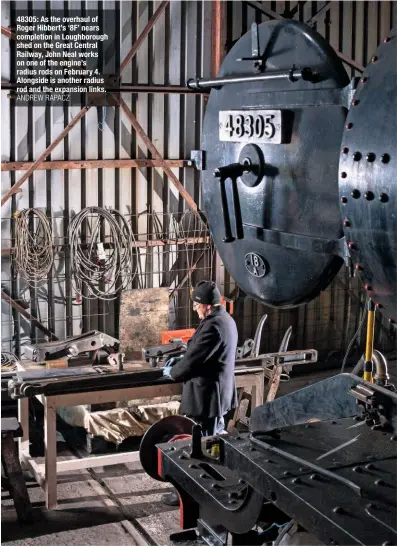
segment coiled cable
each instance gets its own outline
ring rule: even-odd
[[[6,372],[16,370],[17,366],[18,359],[14,353],[7,351],[1,351],[1,371]]]
[[[52,236],[52,229],[50,221],[44,213],[38,209],[32,208],[20,210],[14,214],[16,221],[15,227],[16,231],[15,250],[14,259],[18,273],[26,280],[29,285],[34,285],[43,281],[47,281],[48,275],[52,267],[54,258]]]
[[[122,290],[126,290],[135,276],[137,267],[133,250],[135,240],[128,223],[121,213],[113,209],[108,209],[92,206],[84,209],[74,216],[69,225],[68,234],[71,257],[71,270],[73,284],[78,296],[89,299],[114,300]],[[87,290],[83,292],[83,285]]]

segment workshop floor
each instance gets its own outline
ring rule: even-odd
[[[92,475],[85,471],[61,474],[58,478],[58,510],[48,512],[44,506],[44,492],[33,479],[27,485],[34,512],[34,524],[22,528],[18,523],[12,501],[7,491],[2,490],[2,545],[27,545],[54,546],[93,545],[97,546],[114,545],[145,545],[150,544],[167,545],[170,532],[179,531],[179,509],[168,507],[161,503],[161,495],[170,491],[170,485],[153,480],[145,474],[138,463],[96,468]],[[58,443],[58,456],[72,457],[63,443]]]

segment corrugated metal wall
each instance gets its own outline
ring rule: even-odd
[[[187,207],[162,170],[151,168],[97,169],[36,171],[22,187],[22,192],[13,197],[2,209],[2,249],[12,248],[14,224],[10,219],[15,211],[28,207],[42,208],[52,220],[55,244],[66,242],[68,224],[73,214],[88,206],[114,207],[130,218],[136,235],[140,234],[155,240],[152,216],[142,213],[155,210],[161,217],[167,213],[180,213]],[[187,78],[211,74],[211,4],[207,2],[175,2],[169,4],[133,59],[123,71],[123,83],[166,84],[184,86]],[[57,253],[53,273],[48,282],[37,290],[30,289],[19,279],[12,280],[9,257],[2,256],[2,284],[5,291],[18,301],[61,339],[94,328],[117,335],[118,302],[84,301],[77,304],[70,277],[70,266],[67,253]],[[122,96],[164,158],[190,158],[190,151],[200,147],[201,120],[203,116],[204,98],[199,95],[126,93]],[[90,108],[82,120],[55,149],[47,160],[150,158],[147,149],[136,136],[127,119],[118,107]],[[8,97],[10,91],[2,90],[2,161],[30,161],[36,159],[79,111],[79,107],[15,107]],[[56,2],[18,2],[18,8],[54,10],[79,10],[98,9],[102,17],[115,17],[121,43],[107,43],[102,51],[106,60],[114,54],[122,61],[161,2]],[[42,340],[44,335],[2,301],[2,340],[4,349],[16,349],[31,339]],[[174,173],[195,199],[199,201],[199,173],[193,168],[175,168]],[[10,66],[10,51],[14,43],[2,34],[2,81],[16,81]],[[2,26],[11,26],[16,7],[16,2],[2,2]],[[2,172],[2,194],[21,177],[23,172]],[[197,270],[194,277],[209,277],[212,264],[211,255]],[[178,257],[179,278],[183,276],[189,260],[187,251]],[[190,322],[190,310],[180,309],[179,327]],[[160,286],[160,274],[148,275],[147,286]],[[146,270],[150,269],[154,251],[150,248],[143,259]],[[182,304],[187,301],[186,295],[181,295]],[[165,269],[173,267],[164,263],[161,267]]]
[[[12,247],[15,224],[10,220],[14,211],[31,206],[42,208],[52,219],[56,244],[65,242],[69,220],[73,214],[90,205],[111,206],[130,216],[135,233],[155,239],[153,223],[143,211],[155,211],[161,215],[183,211],[185,204],[162,171],[152,168],[103,168],[99,169],[36,171],[25,184],[22,192],[13,197],[2,209],[2,248]],[[276,17],[285,16],[311,22],[334,48],[357,63],[365,65],[381,39],[396,22],[396,6],[394,2],[244,2],[226,2],[225,52],[248,29],[253,21],[260,22]],[[123,83],[184,85],[188,77],[211,76],[211,1],[171,1],[132,61],[123,72]],[[292,323],[295,332],[290,347],[314,347],[320,350],[344,350],[357,327],[363,298],[356,280],[350,280],[344,270],[329,289],[308,306],[289,311],[270,310],[251,300],[239,300],[237,318],[242,339],[253,336],[260,314],[268,312],[266,349],[276,350],[286,328]],[[11,274],[9,257],[2,256],[2,285],[4,290],[24,305],[60,338],[95,328],[117,335],[118,302],[108,303],[97,301],[77,303],[72,289],[68,253],[57,254],[53,273],[46,284],[34,291]],[[123,97],[164,158],[190,158],[190,150],[200,148],[201,122],[205,106],[204,97],[197,95],[125,93]],[[145,158],[150,156],[120,109],[112,107],[90,109],[84,118],[55,149],[48,160]],[[79,107],[15,107],[2,89],[2,161],[30,161],[36,159],[78,112]],[[108,44],[103,51],[105,58],[114,52],[122,60],[160,3],[140,0],[136,2],[22,2],[17,5],[49,10],[98,9],[105,14],[111,8],[120,34],[120,44]],[[44,336],[2,301],[2,348],[16,350],[30,339],[39,340]],[[198,203],[199,199],[199,172],[190,168],[177,168],[173,171]],[[11,40],[2,35],[2,81],[14,81],[10,61]],[[178,327],[190,326],[192,317],[188,309],[188,292],[184,291],[176,310]],[[386,324],[378,323],[378,348],[384,350],[395,343]],[[162,277],[153,273],[153,251],[148,250],[144,259],[148,270],[147,286],[159,286]],[[2,2],[2,26],[10,26],[15,10],[15,2]],[[2,172],[2,194],[20,177],[22,172]],[[192,283],[213,273],[209,257],[191,279]],[[179,256],[177,268],[184,273],[196,255]],[[222,289],[226,295],[234,288],[233,281],[223,272]],[[161,260],[161,268],[168,271],[172,265],[165,254]],[[350,76],[358,72],[347,66]]]

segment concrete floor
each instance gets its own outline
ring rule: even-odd
[[[170,491],[170,485],[153,480],[145,474],[137,463],[97,468],[93,476],[84,471],[60,474],[58,478],[58,509],[54,511],[47,511],[44,506],[44,492],[33,479],[27,483],[28,489],[34,512],[34,524],[22,527],[18,523],[12,501],[7,491],[2,489],[2,545],[61,545],[65,546],[82,545],[104,546],[109,545],[145,545],[150,544],[165,545],[169,543],[169,534],[179,530],[179,508],[171,509],[160,502],[161,495]],[[58,444],[58,455],[71,457],[62,442]],[[104,489],[100,482],[110,490],[111,494]]]

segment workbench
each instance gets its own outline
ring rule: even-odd
[[[166,378],[162,378],[152,385],[124,387],[120,389],[110,389],[99,391],[85,391],[53,395],[40,394],[35,396],[42,404],[44,408],[44,430],[45,464],[38,464],[30,454],[29,443],[29,399],[25,397],[18,399],[18,420],[22,427],[23,435],[19,440],[19,456],[22,467],[31,471],[38,483],[45,490],[45,501],[47,509],[55,509],[57,505],[57,474],[62,472],[134,462],[139,462],[139,451],[96,456],[69,460],[57,461],[56,428],[56,408],[92,404],[99,404],[125,400],[131,400],[178,395],[182,394],[182,383],[176,383]],[[235,376],[237,388],[251,388],[252,409],[264,403],[265,367],[255,366],[248,371],[236,366]],[[22,361],[17,367],[25,372],[30,367],[27,363]],[[141,363],[140,370],[147,369],[147,364]],[[128,372],[128,362],[124,367]]]

